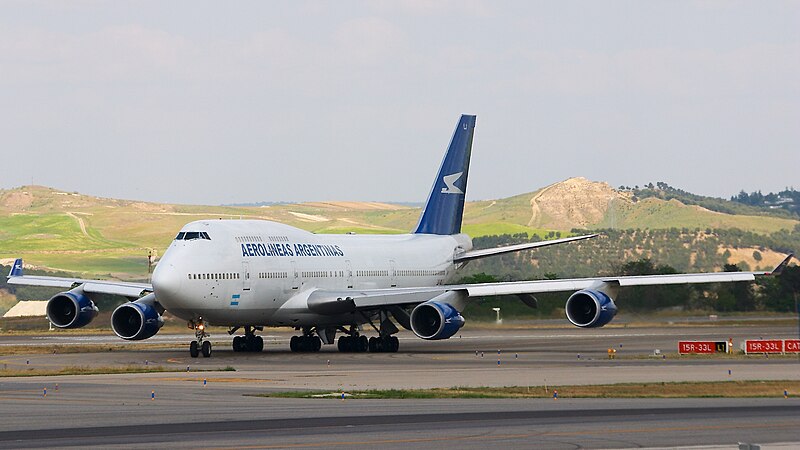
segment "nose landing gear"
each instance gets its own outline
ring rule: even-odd
[[[206,358],[211,356],[212,348],[210,341],[206,340],[209,336],[206,332],[205,328],[206,328],[202,318],[198,318],[197,321],[192,320],[188,322],[188,327],[195,330],[195,335],[197,340],[191,342],[190,347],[190,356],[194,358],[198,357],[200,353]]]

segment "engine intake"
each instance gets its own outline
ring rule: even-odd
[[[420,338],[430,340],[434,340],[447,339],[455,334],[464,325],[465,321],[461,315],[455,308],[448,304],[434,301],[429,301],[416,306],[413,310],[410,317],[412,331]]]
[[[87,325],[98,315],[98,310],[92,300],[85,295],[81,287],[75,289],[57,294],[48,301],[46,308],[46,314],[48,319],[55,327],[62,328],[79,328]]]
[[[155,335],[163,325],[164,321],[157,308],[152,294],[135,302],[123,304],[116,308],[112,314],[111,319],[111,326],[116,335],[123,339],[130,340],[140,340],[147,339]]]
[[[586,328],[601,327],[607,324],[613,319],[617,312],[617,308],[612,299],[606,294],[600,291],[586,289],[576,292],[570,296],[566,303],[565,311],[568,319],[573,325]]]

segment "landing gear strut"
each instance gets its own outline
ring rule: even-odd
[[[255,327],[245,326],[245,336],[238,336],[234,337],[232,345],[234,352],[262,352],[264,344],[263,338],[254,334]],[[231,334],[237,330],[235,328],[228,332]]]
[[[389,318],[388,312],[384,311],[380,311],[378,316],[379,322],[379,328],[370,320],[370,325],[379,333],[379,337],[371,337],[368,341],[368,351],[374,353],[382,352],[389,353],[396,353],[399,349],[399,342],[398,338],[394,336],[399,330]]]
[[[318,352],[321,348],[322,343],[319,337],[314,334],[314,330],[310,328],[304,328],[302,336],[293,336],[290,341],[290,348],[292,352]]]
[[[191,342],[190,347],[190,354],[192,358],[198,357],[200,353],[206,358],[211,356],[212,350],[211,342],[205,339],[210,336],[205,332],[205,325],[202,318],[198,318],[197,321],[192,320],[188,322],[188,327],[195,330],[195,335],[197,340]]]

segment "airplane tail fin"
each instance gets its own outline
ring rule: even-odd
[[[414,233],[419,234],[453,235],[461,232],[462,219],[473,138],[476,116],[472,115],[462,115],[457,125],[454,133]]]
[[[23,276],[23,271],[22,267],[23,267],[22,259],[18,257],[14,262],[8,275],[9,279],[11,277]]]

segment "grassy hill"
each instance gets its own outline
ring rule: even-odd
[[[39,186],[27,186],[0,192],[0,263],[8,264],[14,257],[23,256],[27,264],[47,269],[75,272],[88,276],[142,279],[147,275],[147,252],[162,254],[183,224],[195,220],[213,218],[233,219],[244,218],[266,219],[289,224],[316,233],[402,233],[414,228],[420,212],[419,208],[375,202],[324,202],[245,207],[235,206],[207,206],[162,204],[88,196]],[[504,199],[468,202],[465,208],[464,231],[474,237],[525,233],[544,237],[557,230],[564,237],[574,229],[738,229],[764,235],[782,230],[793,230],[800,222],[791,218],[720,213],[697,206],[653,197],[637,200],[630,192],[614,190],[606,184],[575,178],[533,192]]]

